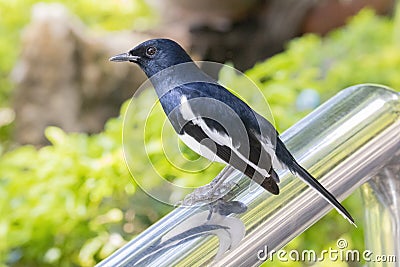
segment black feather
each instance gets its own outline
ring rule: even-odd
[[[334,196],[319,183],[317,179],[316,179],[305,169],[297,162],[288,150],[282,141],[278,138],[277,140],[276,155],[281,162],[284,163],[293,174],[297,174],[303,181],[309,185],[319,193],[344,216],[350,221],[354,224],[354,220],[350,214],[338,201]]]
[[[191,121],[190,121],[182,127],[182,132],[187,134],[194,138],[197,142],[201,143],[206,146],[211,150],[216,149],[214,152],[218,157],[236,169],[244,173],[248,177],[273,194],[278,195],[279,193],[279,187],[275,181],[279,181],[278,177],[274,170],[271,167],[269,174],[272,176],[266,177],[261,174],[245,162],[238,156],[227,146],[218,144],[209,137],[199,126],[195,124]],[[255,154],[249,158],[257,161],[253,162],[259,166],[258,158]],[[202,142],[206,139],[213,141],[213,145],[207,142]]]

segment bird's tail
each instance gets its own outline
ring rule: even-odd
[[[297,162],[287,149],[283,143],[278,137],[277,149],[276,153],[280,161],[286,165],[292,173],[296,174],[306,183],[314,189],[326,200],[332,205],[333,205],[338,212],[346,219],[355,226],[354,220],[350,214],[339,202],[330,192],[326,189],[305,169]]]

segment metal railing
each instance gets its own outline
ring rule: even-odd
[[[284,133],[282,138],[297,159],[305,167],[331,192],[341,201],[361,186],[365,207],[366,248],[377,253],[396,255],[399,262],[400,218],[400,94],[382,86],[366,84],[347,88],[339,93]],[[229,217],[237,218],[243,224],[246,234],[239,244],[230,247],[229,251],[218,255],[218,260],[214,261],[218,250],[219,240],[207,234],[197,233],[216,233],[216,229],[207,231],[199,230],[194,234],[177,232],[176,228],[205,211],[203,207],[177,208],[102,262],[98,266],[236,266],[257,266],[261,264],[259,252],[267,245],[270,251],[278,250],[317,221],[333,208],[313,190],[288,172],[281,172],[280,195],[274,196],[257,187],[249,187],[249,179],[241,179],[242,175],[234,171],[230,178],[238,182],[234,200],[238,201],[247,206],[247,211]],[[168,235],[171,239],[162,239]],[[169,233],[176,232],[175,236]]]

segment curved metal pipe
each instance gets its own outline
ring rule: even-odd
[[[173,241],[163,242],[160,238],[175,230],[178,225],[205,210],[199,207],[187,208],[177,208],[102,262],[96,266],[203,266],[211,263],[215,266],[257,266],[261,264],[258,252],[268,246],[269,250],[278,250],[329,212],[332,207],[313,190],[287,172],[279,174],[282,179],[280,184],[281,192],[279,196],[273,196],[258,187],[248,187],[249,179],[241,179],[241,175],[235,172],[230,179],[240,179],[239,184],[235,199],[248,207],[247,212],[232,216],[241,220],[247,234],[237,247],[222,255],[217,262],[213,262],[218,246],[218,239],[205,235],[194,235],[190,239],[181,235],[175,235],[187,240],[177,245],[166,248],[160,245]],[[322,184],[340,200],[346,198],[357,188],[369,180],[390,161],[400,148],[400,95],[386,87],[375,85],[359,85],[343,90],[284,133],[282,137],[290,150],[303,166],[307,168]],[[398,205],[399,193],[398,183],[394,190],[378,190],[371,186],[376,195],[387,194],[386,199],[396,199]],[[399,213],[388,212],[387,216],[391,217],[392,231],[397,231],[398,239]],[[381,239],[388,243],[398,242],[386,234]],[[382,205],[393,205],[393,201],[381,201]],[[371,215],[370,218],[380,219]],[[398,176],[394,180],[400,181]]]

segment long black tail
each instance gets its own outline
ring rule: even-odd
[[[296,161],[278,136],[277,141],[276,154],[279,160],[287,166],[292,173],[296,174],[306,183],[314,189],[324,198],[332,205],[333,205],[340,214],[346,219],[356,226],[354,220],[350,214],[338,201],[331,193],[327,190],[306,170]]]

